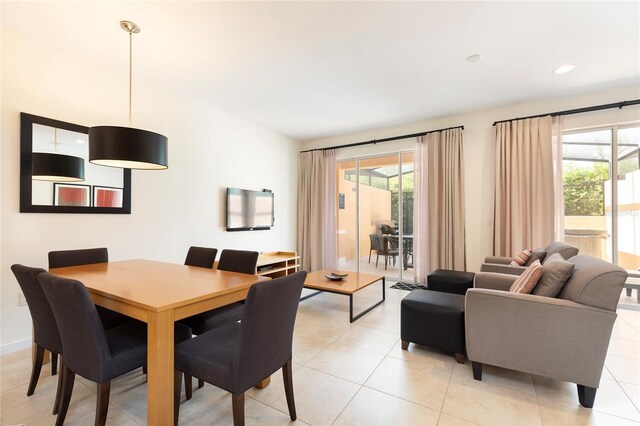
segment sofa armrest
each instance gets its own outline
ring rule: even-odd
[[[484,262],[485,263],[486,263],[508,265],[513,261],[513,258],[509,257],[493,256],[486,256]]]
[[[526,267],[491,263],[483,263],[481,266],[481,272],[491,272],[504,274],[508,274],[518,276],[522,274],[526,269]]]
[[[487,272],[480,272],[475,275],[474,284],[474,288],[478,288],[508,291],[513,283],[517,278],[517,276],[513,275],[499,273]]]
[[[599,384],[613,325],[617,316],[615,312],[576,303],[568,300],[485,289],[469,289],[465,301],[465,319],[467,354],[470,360],[548,377],[596,388]]]

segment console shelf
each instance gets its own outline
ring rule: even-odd
[[[300,269],[299,258],[296,252],[280,251],[276,252],[268,252],[259,255],[257,265],[257,274],[261,276],[267,276],[273,278],[279,277],[292,274]]]

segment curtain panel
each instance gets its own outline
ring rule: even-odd
[[[557,183],[561,176],[561,147],[561,142],[552,145],[553,121],[551,116],[500,123],[496,124],[494,223],[493,254],[497,256],[511,256],[526,248],[544,247],[553,241],[560,223],[556,223],[556,210],[561,207],[556,199],[562,196],[562,185]],[[562,138],[560,132],[555,139]]]
[[[415,151],[414,178],[414,262],[416,281],[424,284],[429,273],[435,269],[443,269],[466,270],[465,207],[463,152],[463,130],[458,128],[428,134],[417,139]]]
[[[300,152],[299,163],[298,184],[297,237],[297,252],[301,259],[301,270],[312,271],[328,268],[335,268],[337,261],[336,214],[336,179],[335,150]]]

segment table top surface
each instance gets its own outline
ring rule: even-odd
[[[183,306],[200,301],[246,289],[256,282],[269,280],[269,278],[226,271],[147,260],[128,260],[112,262],[92,264],[50,269],[49,272],[55,275],[78,280],[84,284],[90,292],[121,302],[156,312]]]
[[[351,294],[376,282],[383,279],[385,275],[359,273],[347,271],[340,271],[333,269],[325,269],[320,271],[310,272],[307,276],[303,287],[314,289],[346,294]],[[348,276],[338,281],[329,280],[325,275],[329,275],[333,272],[344,274],[348,274]]]

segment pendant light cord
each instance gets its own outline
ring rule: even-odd
[[[132,37],[133,35],[130,31],[129,35],[130,39],[129,66],[129,120],[129,126],[131,126],[132,106]]]

